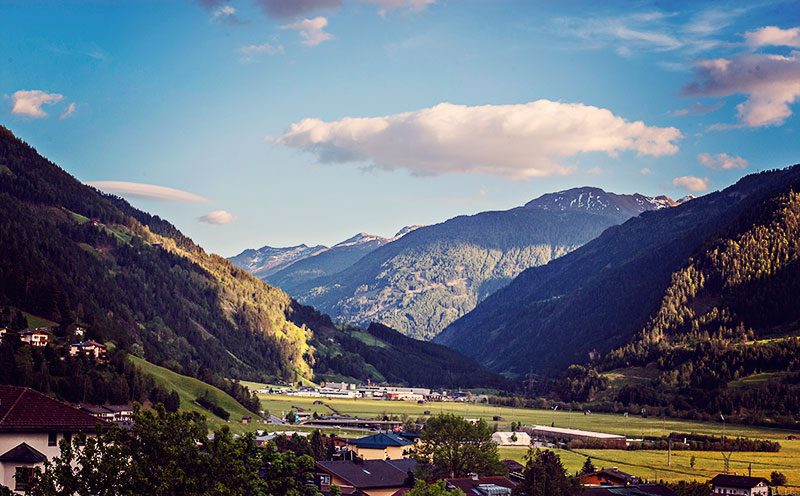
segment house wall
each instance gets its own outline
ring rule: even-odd
[[[765,485],[761,484],[751,490],[752,489],[733,488],[721,486],[714,486],[712,494],[716,495],[737,496],[769,496],[769,488]]]
[[[387,447],[384,449],[376,449],[360,448],[351,444],[350,449],[361,458],[372,460],[399,459],[404,458],[404,452],[411,448],[411,445],[403,447]]]
[[[64,437],[64,432],[58,432],[56,438],[56,446],[48,446],[48,432],[8,433],[0,433],[0,455],[8,451],[24,442],[50,459],[57,456],[61,453],[58,445]],[[0,483],[13,489],[15,469],[18,466],[32,466],[30,465],[5,463],[0,463],[1,468],[0,473],[1,478]]]
[[[8,462],[6,463],[0,462],[0,484],[14,490],[16,482],[15,477],[17,467],[40,467],[44,464],[32,464],[12,463]],[[23,492],[18,492],[18,494],[23,494]]]

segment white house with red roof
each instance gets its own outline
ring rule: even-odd
[[[38,328],[36,329],[27,329],[21,332],[20,333],[20,340],[25,343],[29,344],[36,347],[44,347],[48,345],[50,340],[50,335],[43,330]]]
[[[46,396],[29,388],[0,385],[0,485],[4,485],[21,494],[26,490],[34,468],[42,466],[45,461],[59,455],[58,443],[63,439],[71,440],[73,435],[80,433],[92,435],[100,428],[107,427],[109,424],[64,403]]]

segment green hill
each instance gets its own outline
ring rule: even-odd
[[[234,430],[238,430],[235,425],[241,425],[239,421],[244,416],[258,417],[256,413],[248,411],[232,397],[223,391],[192,377],[182,375],[165,368],[153,364],[135,356],[128,357],[141,372],[153,378],[157,384],[166,390],[177,392],[180,398],[180,406],[181,410],[199,413],[205,416],[211,429],[216,429],[223,425],[229,425]],[[227,411],[230,415],[230,422],[224,421],[196,403],[195,399],[206,393],[213,402]]]

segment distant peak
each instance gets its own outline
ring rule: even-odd
[[[579,211],[608,214],[625,217],[636,216],[645,211],[671,207],[678,203],[665,196],[649,197],[638,193],[630,194],[620,194],[609,192],[597,187],[584,186],[551,193],[545,194],[527,203],[525,208],[536,208],[554,211]]]
[[[395,234],[394,239],[396,239],[400,238],[409,233],[421,227],[424,227],[421,225],[408,225],[410,226],[406,226],[401,229]]]
[[[385,238],[367,233],[361,232],[335,245],[334,244],[334,248],[339,247],[351,246],[372,243],[376,243],[383,244],[389,241]]]

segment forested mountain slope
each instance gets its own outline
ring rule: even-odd
[[[312,371],[306,357],[308,333],[285,318],[285,312],[292,300],[285,293],[270,287],[220,257],[206,253],[166,221],[134,209],[122,199],[106,196],[78,181],[2,128],[0,132],[0,163],[3,167],[0,195],[0,302],[64,324],[78,320],[87,324],[96,340],[112,339],[151,360],[194,375],[201,366],[232,377],[311,377]]]
[[[749,216],[769,202],[796,189],[800,180],[800,166],[748,176],[723,191],[709,194],[673,208],[646,213],[606,232],[581,248],[544,266],[526,270],[505,288],[488,298],[470,313],[451,325],[437,340],[477,359],[494,370],[514,374],[534,373],[556,373],[571,363],[585,363],[596,352],[603,353],[630,342],[658,310],[676,272],[690,264],[689,260],[704,247],[737,226],[751,227],[753,223]],[[779,285],[773,290],[779,293],[785,289]]]
[[[609,353],[597,365],[607,370],[645,367],[659,372],[650,384],[626,384],[613,399],[619,402],[666,406],[685,411],[695,410],[736,416],[738,421],[757,422],[772,421],[787,425],[797,419],[800,408],[800,248],[800,194],[795,186],[747,211],[705,244],[674,274],[655,312],[632,342]]]
[[[480,301],[507,283],[525,268],[542,265],[578,247],[597,236],[607,228],[644,211],[669,206],[664,202],[639,195],[618,195],[593,188],[577,188],[557,193],[561,201],[556,201],[548,195],[519,208],[457,217],[436,225],[422,227],[370,253],[339,273],[303,282],[292,287],[293,295],[302,301],[346,322],[363,323],[372,321],[380,322],[416,338],[431,339],[449,324],[472,309]]]
[[[314,349],[320,341],[309,322],[295,317],[297,304],[284,292],[270,286],[221,257],[207,253],[167,221],[138,210],[119,198],[105,195],[81,183],[0,126],[0,310],[0,325],[10,325],[13,332],[25,328],[20,310],[61,324],[50,331],[61,347],[69,337],[70,324],[78,322],[88,329],[86,338],[112,343],[120,356],[114,367],[93,366],[90,362],[80,366],[99,393],[90,397],[105,402],[108,390],[124,387],[140,391],[136,377],[125,369],[125,351],[184,374],[221,384],[223,378],[266,380],[314,379],[316,362],[345,363],[334,358],[346,347]],[[69,375],[80,367],[61,365],[64,349],[33,350],[6,337],[0,350],[0,379],[43,389],[53,388],[56,394],[74,401],[86,395],[85,391],[73,390]],[[436,364],[431,371],[444,382],[450,366],[473,368],[476,377],[497,380],[473,361],[435,344],[412,344],[398,350],[414,348],[417,355]],[[375,375],[399,382],[412,382],[418,371],[403,372],[404,354],[385,355],[378,364],[365,363]],[[361,329],[322,328],[328,338],[338,334],[341,342]],[[327,364],[324,373],[348,375],[346,371]],[[145,390],[129,396],[140,400]],[[449,387],[460,384],[441,382]]]

